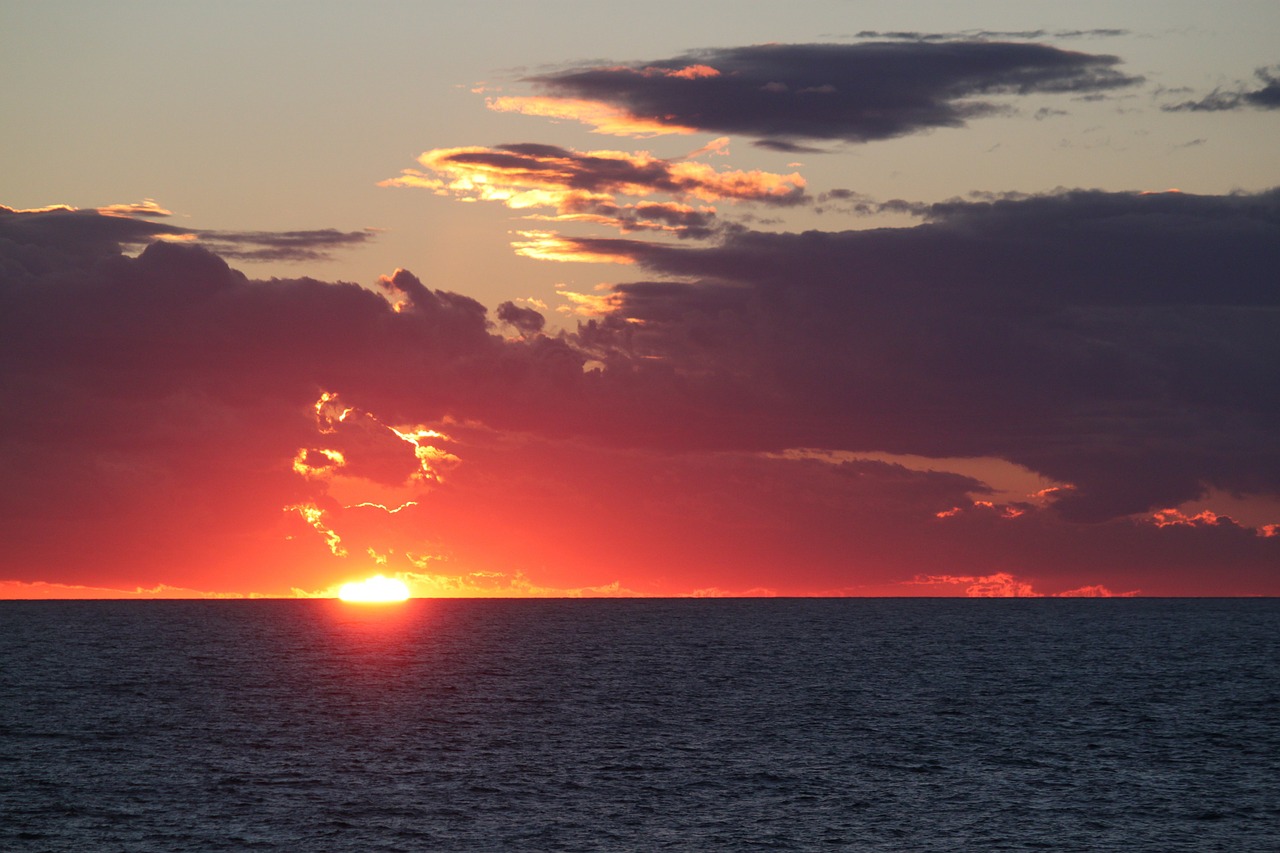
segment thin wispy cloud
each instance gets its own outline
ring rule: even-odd
[[[1216,112],[1255,109],[1269,110],[1280,109],[1280,65],[1256,69],[1255,76],[1262,85],[1256,88],[1247,88],[1247,84],[1241,84],[1233,89],[1217,89],[1200,98],[1162,106],[1163,110],[1169,112]]]
[[[123,248],[137,249],[157,240],[180,242],[197,242],[225,257],[248,262],[261,261],[315,262],[329,260],[335,251],[357,247],[376,238],[375,229],[345,232],[334,229],[295,231],[234,231],[190,228],[163,222],[173,214],[150,199],[143,203],[115,204],[93,209],[80,209],[62,206],[34,211],[20,211],[0,205],[0,218],[4,232],[31,243],[57,245],[78,254],[113,253]]]

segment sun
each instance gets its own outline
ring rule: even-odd
[[[364,603],[388,603],[403,602],[411,596],[407,585],[400,580],[387,578],[381,574],[362,581],[346,583],[340,588],[338,596],[342,601]]]

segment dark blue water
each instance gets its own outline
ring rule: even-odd
[[[399,607],[360,607],[329,601],[0,603],[0,849],[8,851],[466,851],[727,850],[986,851],[1006,850],[1255,851],[1280,850],[1280,600],[1018,600],[414,601]]]

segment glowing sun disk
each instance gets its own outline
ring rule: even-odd
[[[407,585],[400,580],[387,578],[381,574],[362,581],[346,583],[339,590],[339,598],[347,602],[370,603],[386,603],[401,602],[407,600],[410,594]]]

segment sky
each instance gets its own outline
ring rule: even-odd
[[[319,597],[374,573],[400,579],[418,596],[1172,596],[1280,595],[1280,14],[1275,3],[698,3],[0,3],[0,113],[6,164],[0,186],[0,598]]]

